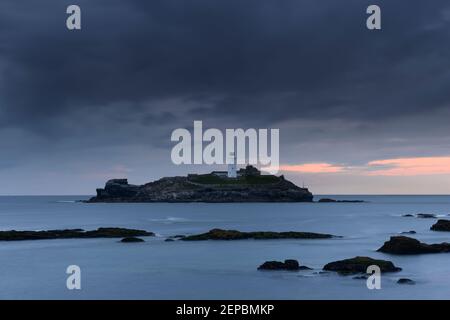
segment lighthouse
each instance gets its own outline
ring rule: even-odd
[[[230,152],[229,154],[228,165],[228,170],[227,174],[228,178],[235,178],[237,177],[236,162],[236,156],[234,152]]]

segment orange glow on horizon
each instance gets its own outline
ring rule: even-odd
[[[370,176],[412,176],[429,175],[450,174],[450,156],[439,156],[437,157],[420,157],[374,160],[362,166],[348,166],[323,162],[324,163],[309,163],[293,165],[279,165],[279,171],[309,174],[334,173],[343,173]]]
[[[413,158],[409,158],[389,159],[372,161],[368,163],[369,175],[399,176],[433,175],[436,174],[450,174],[450,157],[415,157]]]
[[[306,163],[308,164],[292,165],[281,165],[280,167],[280,171],[292,172],[307,173],[338,173],[344,171],[344,167],[338,165],[334,165],[327,163]]]

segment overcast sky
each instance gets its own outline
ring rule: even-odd
[[[208,171],[221,167],[174,166],[170,158],[171,147],[170,134],[176,128],[192,128],[194,120],[202,120],[205,127],[228,128],[280,128],[280,158],[284,174],[298,184],[304,182],[315,194],[362,193],[400,194],[450,193],[450,2],[446,0],[423,1],[307,0],[162,0],[30,1],[2,0],[0,6],[0,194],[92,194],[110,178],[127,176],[132,183],[143,183],[165,176]],[[382,31],[369,31],[366,27],[366,6],[377,3],[382,9]],[[66,6],[77,3],[82,9],[82,31],[69,31],[66,27]]]

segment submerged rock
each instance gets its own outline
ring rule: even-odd
[[[424,213],[419,213],[415,215],[411,214],[403,214],[402,217],[414,217],[427,219],[434,219],[438,217],[434,214]]]
[[[129,243],[144,242],[144,240],[139,238],[133,237],[126,237],[121,240],[121,242],[125,243]]]
[[[331,238],[335,236],[328,234],[323,234],[307,232],[296,232],[292,231],[284,232],[256,231],[258,232],[243,232],[235,230],[213,229],[206,233],[196,235],[192,235],[181,238],[180,240],[188,241],[211,240],[231,240],[254,239],[320,239]]]
[[[401,234],[416,234],[416,231],[412,230],[410,231],[401,232]]]
[[[303,266],[303,265],[299,267],[299,270],[312,270],[314,269],[307,266]]]
[[[450,220],[439,219],[434,225],[432,225],[430,229],[434,231],[450,231]]]
[[[396,282],[399,284],[403,284],[414,285],[415,283],[416,282],[412,280],[407,278],[401,278]]]
[[[366,201],[362,200],[337,200],[329,198],[322,198],[318,200],[318,203],[363,203]]]
[[[364,257],[358,256],[353,258],[333,262],[326,264],[323,268],[323,270],[331,271],[335,271],[342,274],[366,273],[368,267],[372,265],[376,265],[380,268],[381,272],[396,272],[402,269],[397,267],[390,261],[374,259],[369,257]]]
[[[174,242],[175,240],[171,238],[168,238],[163,241],[167,242]]]
[[[415,239],[404,236],[392,236],[390,240],[384,243],[382,247],[377,250],[377,251],[386,253],[403,255],[431,253],[450,252],[450,243],[433,244],[429,244],[423,243]]]
[[[312,274],[321,275],[328,275],[331,273],[327,271],[318,271],[320,272],[315,272]]]
[[[366,275],[363,275],[359,276],[355,276],[351,279],[362,280],[367,280],[368,278],[368,276]]]
[[[283,262],[279,261],[267,261],[258,267],[258,270],[286,270],[293,271],[304,270],[305,266],[300,266],[297,260],[292,259],[288,259]]]
[[[418,219],[419,218],[437,218],[436,215],[432,214],[428,214],[420,213],[416,215]]]
[[[18,231],[14,230],[8,231],[0,231],[0,241],[32,240],[55,239],[84,238],[118,238],[140,236],[154,236],[154,233],[143,230],[120,228],[98,228],[97,230],[85,231],[82,229],[69,229],[59,230],[37,231]]]

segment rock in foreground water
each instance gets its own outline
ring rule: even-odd
[[[413,230],[409,230],[411,231],[406,231],[400,233],[402,234],[416,234],[417,232]]]
[[[376,251],[387,253],[401,255],[420,254],[433,253],[450,252],[450,243],[433,244],[429,244],[423,243],[415,239],[403,236],[392,236],[389,241],[385,242],[383,246]]]
[[[85,231],[81,229],[47,230],[48,231],[18,231],[14,230],[8,231],[0,231],[0,241],[32,240],[55,239],[84,238],[117,238],[141,236],[154,236],[154,233],[143,230],[121,228],[117,228],[98,228],[97,230]]]
[[[401,271],[401,268],[397,267],[390,261],[374,259],[369,257],[364,257],[359,256],[349,259],[342,260],[329,263],[323,267],[323,270],[331,271],[335,271],[342,274],[366,273],[369,266],[374,265],[378,266],[382,272],[394,272]]]
[[[407,278],[401,278],[396,282],[399,284],[403,284],[414,285],[415,283],[416,282],[412,280]]]
[[[439,219],[434,225],[432,225],[430,229],[434,231],[450,231],[450,220]]]
[[[226,240],[261,239],[322,239],[331,238],[335,236],[328,234],[313,233],[307,232],[293,232],[295,231],[281,232],[260,231],[252,232],[244,232],[233,230],[212,229],[208,232],[202,234],[187,236],[179,240],[188,241],[211,240]]]
[[[305,266],[300,266],[298,261],[293,259],[288,259],[283,262],[279,261],[267,261],[258,267],[258,270],[287,270],[292,271],[305,270],[309,270],[311,269]]]

